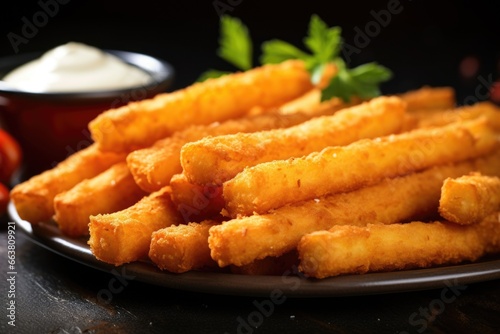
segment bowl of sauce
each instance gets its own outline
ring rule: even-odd
[[[114,50],[102,50],[82,43],[70,42],[45,52],[18,55],[0,59],[0,124],[21,143],[24,158],[22,178],[29,177],[52,167],[73,153],[91,144],[92,140],[87,124],[100,113],[106,110],[119,107],[133,101],[149,98],[166,91],[171,87],[174,77],[174,68],[166,61],[144,54]]]

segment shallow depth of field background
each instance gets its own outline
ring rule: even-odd
[[[272,38],[284,39],[301,47],[311,13],[316,13],[330,25],[342,26],[345,42],[358,50],[349,54],[351,66],[371,61],[376,61],[392,69],[395,74],[393,80],[382,87],[385,93],[399,92],[425,85],[447,85],[457,88],[459,101],[468,103],[488,98],[489,91],[486,86],[499,79],[500,67],[500,25],[497,18],[500,7],[497,1],[417,1],[413,0],[365,1],[335,1],[313,0],[292,2],[253,0],[163,1],[143,0],[139,1],[53,0],[23,1],[3,3],[0,12],[0,56],[12,55],[18,52],[42,51],[70,41],[78,41],[102,48],[142,52],[160,57],[172,63],[177,73],[174,89],[184,87],[195,81],[199,74],[209,68],[232,70],[230,66],[216,56],[219,14],[224,13],[240,18],[249,28],[254,41],[255,64],[258,64],[261,43]],[[27,21],[36,26],[36,32],[29,31],[29,38],[23,37],[23,28]],[[27,42],[18,45],[16,51],[8,37],[22,36]]]

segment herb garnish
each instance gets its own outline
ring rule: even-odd
[[[364,99],[375,97],[381,94],[379,85],[392,77],[392,71],[374,62],[361,65],[351,69],[340,56],[342,46],[341,27],[330,27],[316,15],[312,15],[308,29],[308,34],[303,40],[308,52],[304,51],[289,43],[278,39],[267,41],[262,44],[262,54],[260,58],[261,64],[279,63],[291,59],[302,59],[311,74],[311,81],[316,84],[321,76],[326,65],[334,64],[337,70],[336,74],[330,81],[327,87],[322,90],[322,100],[327,100],[337,96],[347,102],[354,96]],[[245,71],[252,68],[253,45],[248,29],[239,19],[224,15],[221,19],[218,55],[223,59],[230,63],[239,70]],[[230,73],[216,70],[209,70],[202,75],[199,80],[216,77]]]

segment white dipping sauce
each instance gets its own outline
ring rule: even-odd
[[[60,92],[78,92],[123,89],[148,84],[152,79],[150,75],[138,68],[126,63],[119,58],[94,47],[79,43],[71,42],[55,48],[45,53],[39,58],[23,65],[6,75],[3,81],[20,90],[45,93]]]

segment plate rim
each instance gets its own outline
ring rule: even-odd
[[[63,235],[54,224],[42,223],[33,224],[20,218],[12,201],[8,205],[8,213],[10,217],[22,231],[33,243],[68,259],[98,270],[113,274],[122,274],[126,271],[126,277],[145,283],[178,290],[223,295],[254,297],[271,297],[276,294],[294,298],[344,297],[397,293],[444,288],[454,286],[462,286],[485,281],[500,279],[500,259],[485,260],[476,262],[431,268],[372,273],[357,275],[346,275],[321,279],[308,278],[296,272],[287,272],[279,276],[251,275],[242,275],[230,273],[192,271],[180,274],[162,271],[152,264],[140,261],[117,266],[97,260],[83,241]]]

